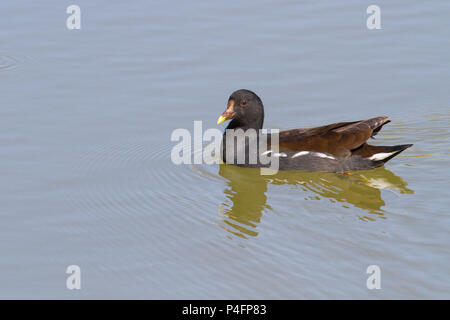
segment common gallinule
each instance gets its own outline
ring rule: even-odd
[[[278,151],[271,150],[271,136],[267,138],[267,148],[260,149],[261,133],[255,136],[249,135],[244,137],[245,144],[241,146],[237,143],[232,145],[234,149],[230,152],[232,161],[227,158],[227,133],[231,134],[228,129],[242,129],[245,133],[252,130],[260,132],[263,126],[264,114],[264,108],[261,100],[253,91],[242,89],[233,93],[229,98],[227,109],[219,118],[217,122],[219,124],[227,120],[231,120],[223,135],[221,151],[221,157],[224,162],[246,167],[264,167],[259,159],[263,155],[267,157],[278,157],[280,170],[296,170],[342,172],[356,170],[364,170],[379,167],[413,144],[409,144],[393,146],[376,146],[367,144],[368,139],[375,136],[386,123],[390,122],[386,116],[382,116],[365,120],[350,122],[341,122],[318,127],[293,129],[279,132]],[[245,161],[238,159],[239,154],[244,154]],[[253,161],[251,156],[257,156],[257,162]],[[257,148],[250,147],[256,141]]]

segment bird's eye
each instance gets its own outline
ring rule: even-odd
[[[241,101],[241,106],[246,106],[248,102],[247,103],[247,99],[246,101],[245,99]]]

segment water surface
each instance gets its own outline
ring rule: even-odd
[[[400,1],[378,1],[382,14],[382,30],[366,29],[366,9],[372,1],[271,2],[229,1],[221,3],[190,2],[81,0],[82,30],[69,30],[65,27],[67,0],[57,4],[3,1],[0,5],[0,134],[0,217],[0,298],[41,298],[234,299],[450,298],[450,227],[448,186],[450,157],[450,63],[448,57],[450,32],[449,1],[422,2]],[[265,127],[287,129],[388,115],[393,122],[384,127],[372,144],[415,144],[382,168],[348,174],[281,172],[275,176],[259,176],[259,171],[223,165],[174,165],[170,159],[172,130],[179,128],[193,129],[193,121],[202,119],[204,128],[215,128],[218,115],[224,111],[229,94],[243,87],[257,92],[265,102]],[[82,290],[67,290],[65,269],[74,263],[82,269]],[[382,270],[381,290],[366,289],[366,267],[377,264]]]

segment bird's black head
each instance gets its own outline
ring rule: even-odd
[[[234,91],[228,100],[228,105],[226,110],[219,118],[217,122],[219,124],[227,120],[233,119],[227,128],[230,129],[241,128],[246,129],[250,128],[257,129],[261,129],[263,125],[264,115],[264,108],[261,100],[254,92],[244,89]]]

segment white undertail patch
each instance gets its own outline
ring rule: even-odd
[[[379,153],[372,155],[369,159],[369,160],[378,161],[383,160],[389,157],[394,154],[400,152],[398,151],[393,151],[395,152],[385,153]]]

